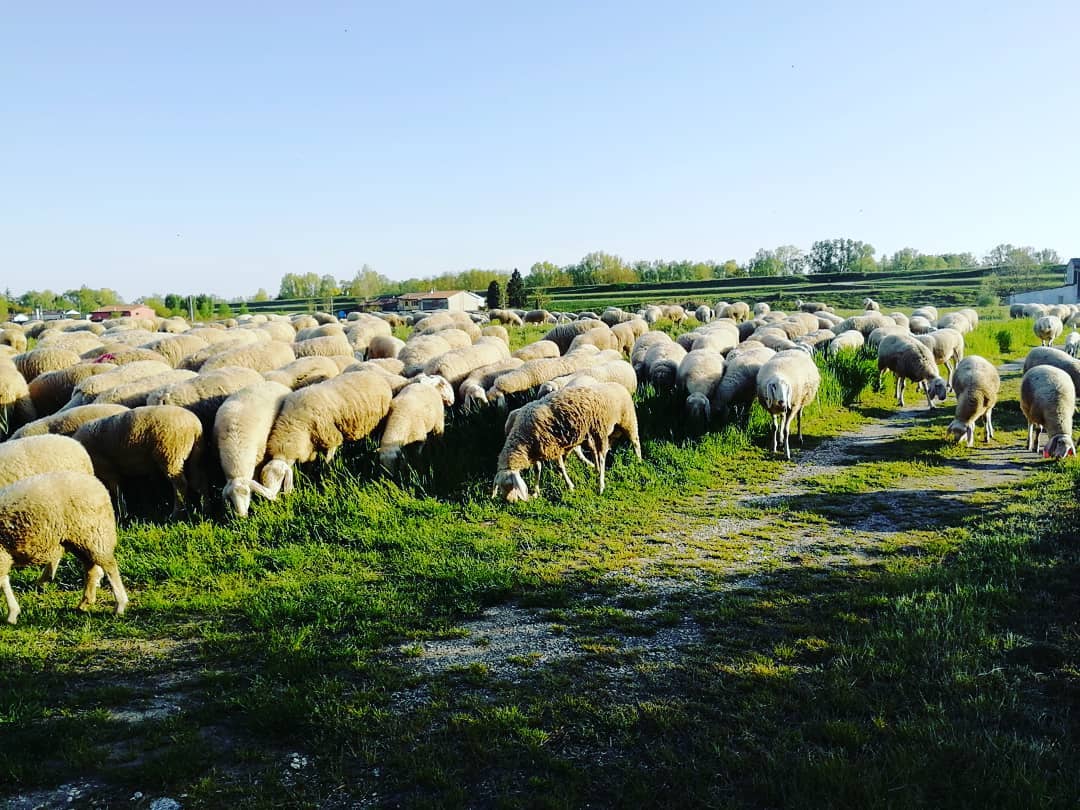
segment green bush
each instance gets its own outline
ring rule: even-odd
[[[828,387],[826,380],[834,380],[839,392],[839,404],[846,406],[859,401],[864,390],[877,379],[877,363],[866,350],[861,349],[857,351],[841,351],[830,357],[818,356],[818,363],[823,375],[823,388]]]
[[[1002,329],[995,332],[994,336],[999,348],[999,351],[1003,354],[1009,354],[1012,352],[1013,336],[1010,330]]]

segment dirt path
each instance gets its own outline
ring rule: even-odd
[[[951,458],[938,458],[915,474],[870,491],[833,494],[822,491],[819,484],[859,465],[877,463],[886,449],[896,457],[905,433],[926,424],[926,406],[918,403],[798,454],[794,463],[769,485],[769,495],[738,495],[728,491],[709,493],[702,504],[719,516],[660,534],[650,556],[642,556],[604,578],[614,588],[585,600],[608,606],[630,597],[646,598],[653,606],[636,612],[644,622],[703,588],[713,591],[761,588],[763,577],[783,564],[829,569],[878,564],[884,544],[902,544],[906,534],[959,526],[995,489],[1022,481],[1039,461],[1011,442],[984,443],[981,428],[973,452]],[[559,662],[582,654],[572,638],[555,630],[543,611],[503,605],[488,609],[480,618],[465,625],[466,632],[459,638],[408,645],[402,658],[419,675],[430,676],[455,668],[482,665],[494,676],[514,680],[525,657],[534,665]],[[627,650],[646,658],[666,660],[678,655],[681,646],[699,642],[703,634],[690,618],[643,636],[630,634],[619,639]],[[423,688],[398,695],[399,706],[424,702]],[[1008,365],[1000,370],[1006,374],[1017,370]]]

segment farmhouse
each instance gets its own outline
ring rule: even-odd
[[[486,303],[484,298],[471,292],[458,290],[452,291],[432,291],[424,293],[407,293],[392,299],[380,299],[379,303],[384,311],[421,310],[477,311]]]
[[[1066,265],[1064,271],[1064,286],[1015,294],[1009,297],[1009,303],[1075,304],[1080,302],[1080,258],[1072,258]]]
[[[155,319],[155,313],[150,307],[143,305],[131,305],[122,304],[103,306],[91,312],[88,319],[93,322],[98,322],[113,318],[126,317],[131,317],[151,319]]]

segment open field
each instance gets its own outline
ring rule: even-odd
[[[109,616],[110,593],[90,616],[71,611],[81,574],[68,558],[55,585],[36,595],[29,570],[12,576],[24,610],[19,626],[0,631],[0,796],[14,806],[148,806],[154,797],[171,796],[187,807],[559,807],[604,806],[1073,807],[1078,799],[1080,650],[1075,533],[1080,463],[1048,463],[1022,450],[1027,430],[1017,402],[1019,375],[1006,365],[995,442],[968,450],[942,441],[954,404],[927,413],[924,402],[898,412],[889,393],[844,383],[853,376],[832,369],[805,423],[806,445],[790,465],[766,453],[767,421],[756,405],[747,422],[693,438],[680,430],[677,402],[644,390],[639,402],[645,459],[619,448],[602,497],[589,470],[571,465],[578,489],[569,493],[545,470],[543,499],[507,506],[488,497],[502,429],[495,412],[451,416],[445,440],[422,452],[402,480],[378,475],[373,443],[347,448],[333,464],[299,474],[297,492],[275,503],[258,502],[248,520],[125,521],[118,553],[133,602],[124,617]],[[984,320],[966,345],[1001,366],[1036,344],[1029,321]],[[514,333],[515,344],[537,338],[546,329],[534,326]]]

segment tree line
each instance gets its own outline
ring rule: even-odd
[[[747,277],[826,273],[913,272],[981,267],[1004,267],[1020,285],[1032,279],[1039,269],[1062,263],[1057,251],[1002,243],[980,258],[969,252],[930,254],[908,247],[878,257],[871,244],[847,238],[815,241],[807,252],[791,244],[758,251],[745,262],[704,260],[647,260],[627,261],[617,255],[599,251],[588,253],[577,262],[563,266],[549,261],[536,261],[523,276],[518,270],[476,269],[394,281],[365,264],[349,279],[314,272],[285,274],[280,282],[276,299],[313,299],[331,307],[334,298],[365,300],[380,296],[443,289],[487,290],[492,297],[492,283],[499,287],[498,300],[511,306],[524,306],[525,298],[535,299],[538,288],[616,284],[657,283]],[[83,287],[62,292],[30,290],[14,298],[9,290],[0,296],[0,322],[12,313],[42,310],[77,310],[84,314],[104,305],[122,303],[113,289]],[[198,318],[225,317],[246,312],[246,302],[271,301],[271,294],[262,287],[250,297],[229,299],[207,294],[190,297],[174,293],[145,295],[134,302],[149,305],[161,316],[187,315],[192,308]]]

